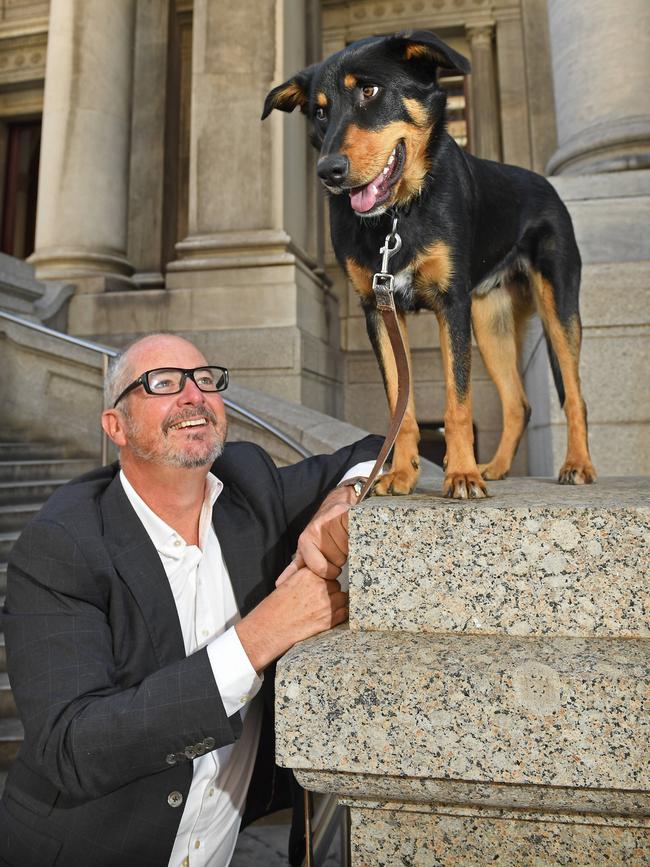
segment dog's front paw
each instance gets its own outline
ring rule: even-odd
[[[560,469],[558,479],[559,484],[568,485],[581,485],[593,483],[596,479],[597,475],[592,463],[587,459],[582,460],[567,460]]]
[[[443,488],[443,495],[449,498],[462,499],[475,499],[487,497],[488,495],[487,489],[479,473],[470,472],[466,473],[449,473],[445,478]]]
[[[478,468],[481,475],[484,480],[501,480],[506,478],[510,467],[494,462],[486,464],[480,464]]]
[[[416,469],[410,470],[406,470],[397,470],[384,473],[375,485],[373,489],[373,494],[380,496],[393,495],[405,495],[409,494],[415,489],[420,472]]]

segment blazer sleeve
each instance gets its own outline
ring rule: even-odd
[[[376,459],[384,440],[380,436],[370,435],[359,441],[344,447],[329,455],[320,455],[305,459],[291,466],[280,468],[279,473],[283,500],[290,542],[294,551],[297,544],[298,537],[318,508],[323,499],[338,483],[348,469],[361,462]]]
[[[8,667],[15,698],[25,730],[24,756],[34,769],[71,798],[84,800],[106,794],[137,778],[163,771],[172,763],[171,754],[181,763],[186,747],[203,744],[204,751],[234,742],[241,732],[240,716],[226,717],[205,649],[151,672],[141,680],[134,671],[128,684],[116,676],[110,606],[76,541],[61,524],[38,519],[26,528],[13,550],[8,575],[8,595],[2,619],[7,639]]]

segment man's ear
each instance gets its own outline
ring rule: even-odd
[[[310,87],[314,72],[319,64],[315,64],[299,72],[282,84],[272,89],[266,97],[261,117],[263,121],[274,108],[287,112],[292,112],[297,106],[304,113],[308,105]]]
[[[465,57],[457,52],[429,31],[404,31],[389,37],[389,41],[399,50],[404,60],[418,60],[429,61],[436,66],[451,71],[463,74],[471,73],[471,64]]]
[[[112,442],[119,448],[124,447],[127,443],[126,433],[125,431],[123,417],[119,410],[113,409],[107,409],[102,413],[101,422],[103,430]]]

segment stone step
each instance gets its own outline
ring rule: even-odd
[[[81,459],[69,459],[0,461],[0,481],[6,482],[11,481],[25,482],[34,480],[38,481],[68,479],[92,470],[97,466],[97,460],[79,458]]]
[[[9,676],[6,671],[0,672],[0,719],[13,718],[17,717],[18,713],[9,682]]]
[[[6,561],[15,542],[20,534],[18,531],[0,532],[0,560]]]
[[[355,790],[383,800],[462,802],[474,786],[476,799],[487,799],[481,787],[493,787],[490,804],[543,809],[563,803],[563,810],[638,812],[650,810],[650,752],[647,723],[650,718],[650,648],[647,639],[519,638],[503,635],[434,635],[388,632],[357,632],[341,627],[294,646],[278,663],[276,679],[276,753],[279,764],[294,769],[312,769],[309,780],[296,770],[296,777],[309,788],[355,797]],[[506,798],[498,788],[511,787]]]
[[[0,462],[19,460],[60,459],[65,456],[65,451],[63,446],[51,444],[13,441],[0,441]]]
[[[6,532],[16,530],[22,530],[29,520],[31,520],[38,512],[42,506],[42,503],[30,503],[26,504],[16,504],[0,505],[0,532]]]
[[[7,718],[5,719],[0,719],[0,771],[6,771],[15,759],[17,755],[24,737],[24,730],[22,724],[18,718]]]
[[[44,481],[0,481],[0,505],[10,505],[14,503],[25,503],[44,502],[58,488],[69,480],[65,478],[61,478]]]
[[[429,495],[368,500],[350,512],[350,627],[354,630],[388,630],[413,632],[638,638],[650,636],[650,624],[646,605],[649,593],[650,533],[650,479],[636,478],[601,479],[591,486],[561,486],[549,479],[515,478],[489,484],[490,498],[458,502]]]

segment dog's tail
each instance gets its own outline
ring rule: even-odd
[[[550,340],[548,332],[544,328],[544,332],[549,360],[561,408],[564,406],[565,398],[565,390],[561,371],[558,359]]]

